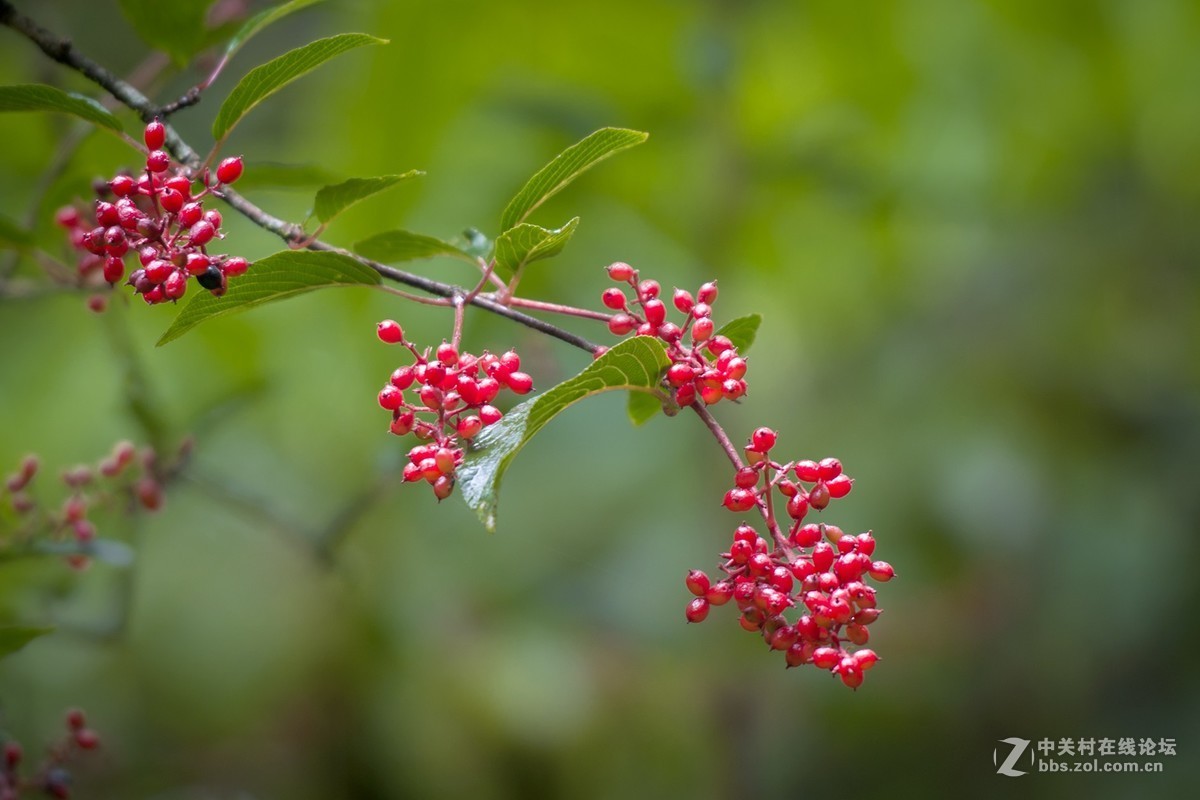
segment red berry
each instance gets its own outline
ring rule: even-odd
[[[390,384],[382,388],[378,395],[378,402],[381,407],[388,410],[398,410],[404,405],[404,396],[402,391]]]
[[[146,162],[147,168],[150,172],[159,173],[166,171],[170,164],[170,156],[164,151],[156,149],[149,154]]]
[[[139,500],[143,507],[152,511],[159,509],[162,505],[163,501],[163,494],[160,484],[152,478],[148,477],[143,477],[136,485],[135,490]]]
[[[23,748],[18,742],[10,740],[5,742],[4,747],[4,760],[7,767],[12,768],[19,764],[23,756]]]
[[[494,424],[502,418],[502,412],[490,405],[485,405],[480,408],[479,417],[485,426]]]
[[[104,280],[111,284],[114,284],[121,280],[124,275],[125,266],[124,262],[121,258],[114,256],[108,256],[105,260],[103,271]]]
[[[710,608],[709,602],[704,597],[697,597],[688,604],[686,611],[686,618],[689,623],[698,623],[703,621],[708,615]]]
[[[629,264],[622,262],[615,262],[607,267],[607,271],[610,278],[615,281],[622,282],[626,282],[632,279],[635,275],[635,271]]]
[[[687,314],[691,312],[695,304],[694,299],[690,293],[684,290],[676,288],[673,295],[673,305],[682,313]]]
[[[829,492],[831,498],[835,499],[845,497],[852,489],[853,479],[843,473],[828,480],[825,484]]]
[[[436,356],[439,362],[448,367],[454,367],[458,362],[458,353],[455,347],[446,341],[437,347]]]
[[[842,466],[840,461],[836,458],[831,457],[823,459],[819,462],[819,478],[827,482],[836,477],[842,473]]]
[[[507,382],[510,389],[515,393],[519,395],[527,394],[533,387],[533,378],[524,372],[513,372],[508,378]]]
[[[709,339],[713,334],[715,327],[711,319],[704,318],[696,320],[692,327],[692,338],[694,342],[703,342]]]
[[[830,500],[830,492],[827,486],[822,482],[818,482],[809,492],[808,497],[810,506],[817,510],[822,510],[827,507]]]
[[[167,261],[159,259],[153,261],[146,267],[145,274],[146,278],[153,284],[162,284],[175,270],[174,265]]]
[[[628,334],[637,327],[637,323],[629,314],[619,313],[609,319],[607,324],[611,333],[620,336]]]
[[[763,427],[757,429],[752,433],[751,440],[751,446],[756,452],[766,453],[776,444],[777,435],[773,430]]]
[[[813,547],[812,558],[814,567],[820,572],[826,572],[833,564],[835,557],[833,547],[825,542],[819,542]]]
[[[735,477],[735,485],[739,488],[748,489],[756,485],[759,479],[759,475],[758,471],[750,467],[743,467],[736,472]]]
[[[398,436],[403,436],[408,434],[412,430],[415,419],[414,413],[410,411],[406,411],[395,415],[389,427],[390,432]]]
[[[163,283],[163,293],[166,298],[172,300],[178,300],[186,293],[187,285],[187,275],[175,268]]]
[[[864,671],[868,670],[879,660],[877,655],[872,649],[861,649],[852,654],[860,669]]]
[[[621,310],[627,307],[627,299],[623,291],[617,288],[613,287],[605,290],[602,294],[602,303],[608,308],[615,310]]]
[[[243,159],[239,156],[224,159],[218,166],[216,172],[219,183],[230,184],[236,181],[241,175],[243,171]]]
[[[94,749],[100,745],[100,738],[96,732],[87,728],[82,728],[75,731],[74,738],[75,743],[82,749],[89,750]]]
[[[713,606],[719,606],[728,602],[734,596],[734,584],[728,580],[724,580],[712,585],[705,595],[705,599]]]
[[[221,268],[227,278],[234,277],[244,274],[248,269],[249,263],[245,258],[239,257],[232,257],[223,262]]]
[[[648,279],[641,282],[638,286],[639,297],[643,299],[650,299],[657,298],[662,288],[658,282],[651,279]]]
[[[792,543],[799,547],[812,547],[821,541],[821,531],[819,525],[810,523],[796,528],[791,537]]]
[[[698,302],[712,305],[718,295],[717,282],[713,281],[702,284],[698,292],[697,297]]]
[[[855,689],[863,683],[863,672],[857,661],[851,656],[847,656],[841,660],[836,671],[844,684],[848,687]]]
[[[693,380],[695,375],[695,369],[686,363],[676,362],[667,370],[667,378],[669,383],[673,386],[681,386]]]
[[[871,532],[865,532],[860,534],[856,537],[857,541],[857,551],[868,556],[872,555],[875,549],[876,543]]]
[[[144,140],[146,145],[149,150],[158,150],[163,147],[165,140],[165,126],[158,120],[156,119],[146,125],[144,132]]]
[[[206,220],[202,219],[190,227],[189,232],[189,241],[192,246],[203,246],[212,240],[216,234],[216,230],[212,224]]]
[[[723,505],[731,511],[738,512],[746,511],[755,506],[756,502],[756,496],[754,492],[746,489],[736,488],[727,492],[723,501]]]
[[[820,474],[819,466],[816,462],[809,460],[803,460],[796,463],[794,469],[797,478],[802,481],[807,482],[814,482],[819,480]]]
[[[203,208],[201,203],[197,202],[192,202],[183,206],[179,213],[179,222],[182,227],[190,227],[201,220],[203,215]]]
[[[186,199],[190,199],[191,193],[191,182],[186,176],[178,175],[168,179],[165,183],[165,186],[177,192]]]
[[[482,420],[477,416],[474,415],[461,418],[456,427],[459,436],[465,439],[470,439],[477,435],[482,429],[483,425]]]
[[[80,730],[86,726],[86,718],[84,712],[78,708],[69,709],[66,715],[66,720],[69,727],[73,730]]]
[[[869,575],[875,580],[882,583],[890,581],[895,575],[894,569],[888,562],[882,561],[874,561],[869,568]]]
[[[798,521],[802,519],[806,516],[809,505],[809,500],[806,494],[799,493],[789,499],[787,503],[786,510],[791,518]]]
[[[432,487],[435,495],[439,501],[443,500],[449,497],[453,490],[454,484],[453,478],[446,476],[441,476],[434,481]]]
[[[706,303],[698,303],[692,308],[691,315],[697,319],[706,318],[710,316],[712,312],[711,306]]]
[[[815,650],[812,655],[812,663],[820,669],[832,669],[837,665],[841,659],[840,651],[832,647],[820,647]]]
[[[112,179],[109,183],[114,195],[118,197],[125,197],[134,192],[137,186],[136,180],[130,176],[126,175],[118,175]]]
[[[377,323],[377,335],[380,340],[389,344],[396,344],[403,341],[403,331],[400,325],[393,320],[388,319]]]
[[[659,327],[664,323],[666,311],[663,301],[653,298],[646,301],[643,305],[644,312],[648,323],[655,328]]]
[[[691,570],[688,574],[685,582],[688,589],[691,593],[699,597],[705,596],[709,590],[711,585],[710,580],[704,572],[699,570]]]
[[[222,215],[216,209],[210,209],[203,214],[203,219],[213,226],[214,229],[219,229],[223,221]]]

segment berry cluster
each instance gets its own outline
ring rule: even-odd
[[[379,405],[392,413],[391,433],[402,436],[411,432],[424,443],[412,448],[403,471],[404,480],[410,482],[426,480],[440,501],[453,492],[455,472],[465,457],[459,440],[471,440],[486,427],[499,421],[503,414],[492,403],[504,388],[521,396],[533,389],[533,378],[520,370],[520,358],[512,349],[497,357],[485,351],[478,356],[463,352],[446,342],[437,347],[431,360],[428,348],[422,352],[404,338],[403,330],[395,321],[387,320],[377,324],[377,336],[386,343],[403,345],[414,355],[414,364],[398,367],[378,395]],[[404,391],[415,388],[415,398],[411,401]]]
[[[811,664],[839,676],[845,685],[856,689],[878,658],[874,651],[860,647],[869,641],[868,626],[880,616],[875,589],[866,581],[887,582],[895,575],[889,563],[873,560],[876,541],[870,532],[850,536],[837,526],[802,522],[809,509],[824,510],[832,499],[845,496],[853,485],[837,459],[778,463],[769,454],[776,442],[776,433],[767,427],[755,430],[745,451],[747,465],[735,472],[735,485],[725,496],[723,503],[730,511],[743,512],[757,508],[766,521],[773,547],[748,524],[737,527],[729,550],[721,554],[720,570],[729,576],[713,584],[703,571],[692,570],[685,581],[694,597],[685,611],[688,622],[703,622],[712,607],[734,600],[742,614],[738,621],[743,629],[760,633],[771,649],[783,651],[789,667]],[[776,490],[785,498],[790,526],[785,534],[776,517],[773,495]],[[801,605],[805,611],[792,623],[784,616],[788,609]],[[851,652],[847,644],[861,648]]]
[[[186,167],[173,163],[163,148],[166,128],[156,120],[145,127],[144,138],[148,151],[144,175],[120,174],[95,186],[98,196],[92,213],[86,217],[74,206],[61,208],[55,220],[68,231],[72,245],[83,253],[78,268],[82,280],[98,272],[107,283],[114,285],[125,277],[125,257],[133,252],[141,265],[129,275],[127,282],[149,304],[180,300],[187,291],[189,277],[194,277],[200,286],[218,296],[225,294],[228,279],[245,273],[250,265],[245,258],[208,254],[208,246],[221,237],[222,216],[216,209],[204,210],[203,198],[240,178],[244,167],[240,157],[226,158],[215,170],[215,181],[206,169],[199,178],[201,184],[198,188]]]
[[[639,280],[639,272],[627,263],[617,262],[607,267],[608,276],[616,282],[628,284],[633,292],[632,304],[624,290],[614,287],[604,290],[600,299],[606,307],[616,312],[608,321],[609,332],[619,336],[631,334],[656,337],[665,343],[667,354],[672,363],[667,371],[665,380],[671,389],[674,401],[681,407],[690,405],[699,398],[707,406],[723,400],[737,400],[746,394],[745,374],[748,365],[729,338],[716,333],[711,315],[718,292],[716,281],[703,284],[695,296],[685,290],[675,289],[672,300],[674,306],[685,318],[680,326],[666,320],[667,306],[659,297],[662,286],[655,280]]]
[[[97,534],[97,526],[90,515],[94,511],[113,509],[125,511],[134,506],[153,511],[162,507],[164,500],[163,484],[156,475],[157,457],[152,449],[146,448],[139,452],[129,441],[121,441],[95,465],[77,465],[64,471],[59,478],[68,493],[58,506],[43,507],[32,491],[32,485],[40,470],[40,460],[34,455],[26,455],[16,471],[9,475],[0,494],[0,511],[7,505],[12,511],[17,522],[11,531],[0,527],[0,550],[23,547],[39,537],[53,541],[74,540],[81,551],[66,556],[67,563],[77,569],[86,568],[90,563],[87,553]]]
[[[80,752],[93,750],[100,746],[100,737],[94,730],[88,727],[84,713],[76,708],[66,714],[67,734],[49,749],[46,757],[31,777],[21,777],[21,768],[25,753],[19,742],[10,739],[3,744],[3,763],[0,767],[0,800],[18,800],[26,790],[39,793],[54,798],[70,798],[72,776],[66,765]]]

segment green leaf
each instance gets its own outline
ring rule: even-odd
[[[255,161],[250,169],[244,172],[238,180],[237,189],[241,191],[259,189],[304,189],[329,183],[337,179],[335,174],[317,165],[303,164],[291,164]]]
[[[755,340],[757,331],[762,321],[761,314],[751,314],[733,319],[718,330],[715,334],[726,336],[735,346],[741,355],[745,355],[746,351],[751,347]]]
[[[617,128],[605,128],[594,132],[565,150],[532,177],[509,203],[502,215],[501,230],[505,231],[524,221],[534,210],[585,171],[597,163],[618,152],[646,141],[648,134],[643,132]]]
[[[336,185],[324,186],[317,192],[314,203],[314,212],[321,223],[327,223],[347,208],[356,203],[412,177],[425,175],[421,170],[411,170],[405,173],[367,178],[352,178]]]
[[[35,627],[2,625],[0,629],[0,658],[10,655],[20,650],[33,640],[52,632],[55,628],[49,627]]]
[[[662,410],[662,401],[657,395],[647,392],[633,391],[628,394],[627,411],[628,417],[634,426],[642,426]]]
[[[207,31],[205,24],[207,10],[214,0],[118,0],[121,11],[139,36],[146,42],[168,54],[178,66],[186,65],[204,45]]]
[[[507,283],[520,273],[527,263],[551,257],[561,252],[571,238],[579,222],[579,217],[575,217],[559,229],[548,229],[527,223],[521,223],[507,230],[498,237],[495,244],[495,273]]]
[[[33,244],[33,235],[18,224],[4,215],[0,215],[0,246],[7,246],[17,249],[23,249]]]
[[[253,264],[247,274],[232,281],[227,293],[219,298],[201,289],[192,297],[157,343],[159,347],[178,338],[198,325],[210,319],[246,310],[266,303],[289,298],[318,289],[337,286],[378,285],[381,281],[380,274],[347,255],[325,251],[288,251],[277,252]]]
[[[493,249],[493,242],[481,231],[473,227],[469,227],[463,231],[462,235],[451,240],[451,244],[477,259],[489,259]]]
[[[367,45],[384,44],[388,41],[360,33],[349,33],[318,40],[297,48],[253,69],[244,76],[223,103],[213,123],[213,137],[218,141],[222,141],[245,114],[262,101],[296,79],[306,74],[327,61],[350,50]]]
[[[230,58],[252,37],[267,26],[292,13],[314,4],[320,0],[293,0],[265,10],[246,21],[227,43],[225,50],[225,59]]]
[[[474,257],[450,243],[433,237],[398,229],[381,233],[359,242],[353,246],[354,251],[365,258],[385,263],[394,263],[443,256],[455,257],[473,264],[477,263]]]
[[[123,129],[118,119],[106,110],[96,101],[78,94],[68,93],[51,86],[40,84],[24,84],[20,85],[0,86],[0,111],[47,111],[67,113],[120,133]]]
[[[474,510],[489,532],[495,531],[499,487],[505,470],[522,447],[553,418],[575,402],[602,392],[620,389],[650,391],[655,387],[669,362],[662,344],[655,338],[640,336],[620,342],[594,361],[579,374],[540,395],[513,408],[497,423],[487,428],[474,440],[474,444],[459,472],[459,486],[465,502]]]

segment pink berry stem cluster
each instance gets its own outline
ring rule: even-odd
[[[724,495],[723,506],[737,514],[757,510],[766,521],[770,542],[748,524],[739,525],[719,567],[726,577],[714,583],[702,570],[690,571],[685,584],[694,597],[685,611],[688,622],[701,622],[712,608],[733,600],[741,612],[739,623],[744,630],[760,633],[771,649],[783,651],[788,667],[809,664],[837,675],[848,687],[857,688],[878,658],[873,650],[862,647],[869,641],[869,626],[880,616],[875,589],[867,581],[888,582],[895,574],[888,562],[874,560],[875,540],[871,532],[849,535],[833,524],[803,522],[810,510],[823,511],[833,500],[847,495],[853,484],[836,458],[779,463],[770,456],[778,436],[770,428],[755,429],[745,450],[746,464],[736,471],[733,487]],[[776,514],[775,492],[784,498],[785,518]],[[792,622],[785,615],[794,607],[802,613]]]
[[[412,353],[415,362],[396,369],[378,395],[379,406],[392,413],[391,433],[402,436],[412,433],[422,442],[410,450],[402,475],[407,482],[427,481],[440,501],[452,494],[457,468],[463,463],[464,453],[461,441],[470,441],[486,427],[502,419],[502,412],[492,403],[505,388],[520,396],[533,389],[533,378],[520,370],[520,356],[511,349],[498,357],[485,351],[478,356],[462,351],[445,341],[431,354],[427,347],[423,352],[406,340],[399,324],[390,319],[377,324],[377,335],[384,343],[401,345]],[[412,388],[415,397],[405,393]]]
[[[60,503],[48,507],[39,502],[33,491],[33,484],[40,471],[40,461],[36,455],[27,455],[15,471],[8,476],[0,493],[0,552],[21,547],[36,539],[55,541],[76,541],[82,552],[66,556],[67,564],[79,570],[91,564],[86,552],[98,533],[98,527],[92,516],[94,512],[114,510],[123,513],[137,507],[154,512],[164,505],[163,483],[156,474],[157,456],[150,447],[139,451],[128,441],[117,442],[109,454],[93,465],[80,464],[65,470],[59,478],[67,494]]]
[[[747,363],[727,337],[715,333],[711,310],[719,292],[715,281],[702,284],[695,296],[683,289],[674,289],[672,304],[685,317],[680,324],[668,321],[666,304],[660,299],[661,285],[655,280],[639,280],[639,272],[624,261],[607,266],[608,276],[616,282],[629,285],[633,300],[620,288],[612,287],[603,291],[601,300],[606,307],[617,312],[608,321],[609,332],[619,336],[631,334],[656,337],[664,343],[671,362],[665,378],[676,404],[681,407],[689,406],[698,399],[707,406],[724,400],[737,400],[745,395]]]
[[[100,746],[101,740],[96,731],[89,727],[84,713],[78,709],[71,709],[66,714],[66,734],[49,748],[47,754],[31,776],[22,776],[21,771],[26,756],[20,742],[10,739],[3,742],[3,763],[0,767],[0,800],[20,800],[24,791],[54,798],[70,798],[72,779],[68,764],[82,752],[94,750]]]
[[[144,138],[148,151],[143,175],[120,174],[96,186],[98,197],[90,214],[85,215],[73,206],[64,207],[56,214],[56,221],[68,231],[72,246],[83,252],[77,267],[82,281],[97,273],[112,286],[126,277],[126,256],[134,254],[140,265],[128,277],[127,284],[149,304],[178,301],[186,293],[190,276],[195,278],[198,285],[218,296],[225,293],[229,279],[245,273],[250,265],[243,257],[209,254],[208,248],[221,238],[222,215],[215,209],[204,210],[204,198],[239,179],[244,168],[241,157],[227,158],[219,164],[213,177],[206,169],[199,177],[199,187],[186,168],[174,163],[163,149],[166,128],[157,120],[146,125]]]

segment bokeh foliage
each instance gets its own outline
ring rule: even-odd
[[[871,641],[884,658],[857,695],[811,671],[789,674],[726,614],[685,627],[685,569],[709,566],[734,524],[718,504],[730,470],[695,420],[658,418],[634,431],[615,392],[569,410],[531,442],[505,478],[504,523],[488,537],[466,507],[396,486],[401,453],[372,398],[397,356],[373,340],[373,322],[392,315],[433,343],[449,330],[448,314],[356,288],[318,293],[215,323],[155,350],[173,310],[130,306],[97,318],[72,294],[0,304],[1,465],[35,449],[53,466],[93,459],[119,437],[146,438],[129,405],[131,363],[148,377],[139,395],[164,421],[168,437],[197,436],[193,477],[170,493],[167,510],[134,532],[140,558],[129,575],[99,566],[78,578],[57,565],[0,565],[0,597],[29,623],[61,626],[0,664],[4,725],[29,742],[52,737],[62,707],[81,703],[107,738],[103,757],[81,785],[98,797],[788,797],[846,792],[1158,796],[1197,782],[1200,691],[1188,680],[1197,650],[1197,455],[1200,451],[1200,147],[1200,9],[1185,0],[1086,2],[627,2],[581,5],[525,0],[514,3],[324,3],[287,18],[250,41],[201,103],[175,121],[203,150],[218,103],[250,67],[316,38],[359,30],[392,42],[345,55],[264,103],[231,134],[225,150],[256,162],[306,163],[337,179],[425,170],[427,175],[351,208],[330,227],[329,239],[345,246],[397,226],[449,238],[471,225],[494,235],[505,202],[549,156],[604,124],[651,131],[650,141],[589,174],[534,213],[536,225],[582,219],[564,255],[528,268],[522,293],[596,307],[606,262],[623,258],[671,286],[721,279],[718,321],[761,312],[748,401],[718,414],[736,439],[767,423],[796,458],[838,454],[859,482],[834,521],[874,532],[900,577],[880,592],[886,612]],[[1176,737],[1181,748],[1162,776],[995,776],[991,757],[998,738]],[[57,117],[3,115],[0,130],[0,213],[18,221],[72,123]],[[112,1],[17,3],[119,72],[132,72],[147,53]],[[541,389],[580,371],[587,357],[503,321],[470,314],[469,347],[518,346]],[[55,242],[49,212],[131,157],[112,137],[94,133],[49,187],[37,237]],[[0,81],[90,88],[1,29]],[[259,258],[279,248],[269,236],[227,213],[230,249]],[[283,218],[303,219],[312,193],[258,189],[250,195]],[[438,258],[428,268],[443,279],[471,280],[468,267]],[[332,519],[344,522],[332,553],[310,547]],[[201,77],[186,71],[159,91],[172,98]],[[126,625],[110,630],[127,600]]]

